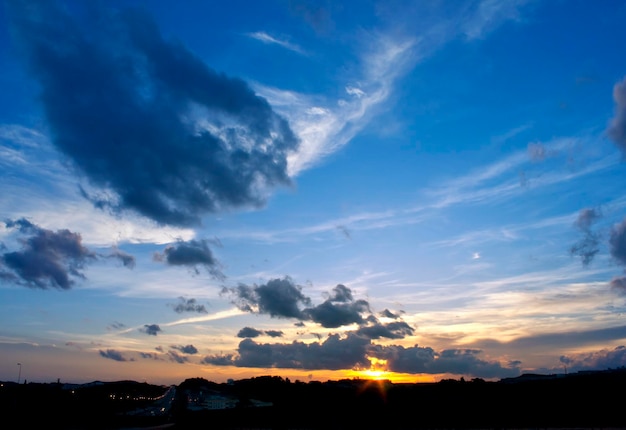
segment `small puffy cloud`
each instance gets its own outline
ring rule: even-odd
[[[385,309],[379,313],[380,316],[385,318],[396,319],[400,318],[400,316],[399,315],[392,312],[388,309]]]
[[[135,257],[125,252],[118,249],[119,248],[114,248],[111,253],[105,257],[110,258],[116,259],[120,261],[124,267],[130,268],[134,268],[136,264],[136,260]]]
[[[128,359],[125,358],[121,352],[111,349],[107,349],[106,351],[102,350],[99,351],[100,356],[109,359],[116,361],[122,362],[129,361]]]
[[[254,338],[259,336],[263,334],[263,331],[259,330],[249,327],[244,327],[237,333],[237,337],[242,338]]]
[[[155,253],[153,259],[171,266],[186,266],[192,268],[196,274],[199,274],[198,266],[204,267],[213,276],[217,278],[223,279],[224,277],[219,268],[219,262],[214,256],[208,245],[206,240],[191,240],[189,241],[180,241],[175,244],[167,246],[162,253]]]
[[[267,336],[275,338],[278,337],[282,337],[284,333],[282,331],[278,330],[267,330],[264,332]]]
[[[257,95],[245,81],[215,71],[181,43],[164,38],[153,19],[143,10],[132,8],[104,11],[97,6],[90,9],[91,14],[75,19],[70,10],[46,0],[8,2],[6,11],[16,46],[30,72],[41,86],[41,101],[55,147],[63,153],[94,190],[93,195],[85,194],[97,207],[110,209],[115,212],[134,211],[162,225],[183,226],[199,225],[204,215],[242,207],[259,207],[265,204],[269,189],[291,183],[287,170],[287,157],[300,144],[287,121],[273,111],[267,100]]]
[[[149,335],[156,336],[159,332],[163,331],[162,330],[159,325],[155,324],[149,324],[151,325],[146,324],[140,331],[141,331]]]
[[[198,351],[196,347],[190,344],[191,345],[172,345],[171,348],[179,351],[183,353],[183,354],[187,354],[192,355],[197,353]]]
[[[179,297],[179,303],[175,304],[170,304],[175,312],[180,314],[181,313],[189,312],[206,314],[208,312],[205,305],[199,304],[196,299],[193,298],[187,299],[183,297]]]
[[[618,147],[622,151],[626,152],[626,77],[623,80],[615,84],[613,91],[613,96],[615,104],[615,112],[607,130],[610,137]]]
[[[175,362],[181,364],[187,363],[189,361],[187,357],[179,354],[175,351],[170,350],[169,352],[168,350],[167,357],[168,357],[170,361]]]

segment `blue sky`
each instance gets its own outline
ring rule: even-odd
[[[167,384],[198,376],[217,381],[271,374],[305,381],[376,376],[398,381],[432,381],[453,377],[498,379],[530,372],[553,373],[625,366],[626,209],[624,152],[626,148],[626,59],[619,51],[620,40],[626,40],[626,5],[618,1],[435,1],[431,2],[193,1],[118,1],[102,2],[6,1],[0,10],[0,90],[0,210],[0,378],[71,382],[130,379]]]

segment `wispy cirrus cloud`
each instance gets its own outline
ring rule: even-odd
[[[301,54],[306,55],[306,52],[299,46],[286,40],[279,38],[274,37],[265,32],[261,31],[254,32],[248,33],[247,32],[247,36],[267,44],[272,44],[277,45],[291,51]]]

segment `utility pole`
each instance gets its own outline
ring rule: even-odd
[[[17,382],[18,384],[20,383],[21,375],[21,371],[22,367],[21,363],[17,363],[17,364],[19,367],[18,378]]]

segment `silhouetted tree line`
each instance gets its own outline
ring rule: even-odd
[[[5,419],[14,418],[26,428],[29,422],[45,422],[59,428],[76,429],[83,428],[106,429],[147,426],[168,423],[175,429],[236,429],[255,428],[278,429],[460,429],[567,428],[626,428],[626,422],[621,391],[626,385],[626,369],[567,375],[530,375],[493,382],[476,379],[470,381],[449,379],[434,383],[410,384],[394,384],[388,381],[372,381],[355,379],[323,382],[295,382],[276,376],[265,376],[218,384],[201,378],[187,379],[177,386],[177,396],[167,417],[133,417],[126,413],[139,407],[138,400],[124,400],[124,395],[135,399],[143,394],[153,397],[163,394],[168,387],[132,382],[109,383],[72,390],[62,389],[61,384],[1,384],[0,397]],[[210,392],[238,399],[237,407],[231,409],[195,411],[187,408],[188,394],[197,391]],[[273,406],[255,408],[253,400],[268,402]]]

